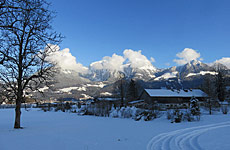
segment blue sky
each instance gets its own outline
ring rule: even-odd
[[[111,56],[115,53],[122,56],[125,49],[142,50],[142,54],[148,58],[153,57],[156,61],[152,64],[159,68],[164,68],[168,65],[173,66],[177,64],[172,60],[177,59],[176,54],[181,52],[186,48],[190,48],[195,50],[199,53],[206,63],[213,62],[224,57],[230,57],[229,53],[230,49],[230,0],[65,0],[48,0],[53,3],[51,8],[57,12],[57,16],[53,23],[54,29],[61,33],[66,37],[61,45],[61,49],[69,48],[72,55],[76,57],[77,61],[86,66],[95,61],[101,60],[105,56]]]

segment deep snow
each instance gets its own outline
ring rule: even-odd
[[[15,149],[20,150],[132,150],[173,149],[189,149],[226,150],[230,150],[230,145],[229,141],[230,137],[230,115],[214,114],[216,115],[203,115],[200,122],[193,122],[171,123],[164,116],[149,122],[141,121],[135,121],[131,119],[107,118],[103,117],[83,116],[78,116],[72,113],[54,112],[46,112],[38,111],[38,109],[32,109],[28,112],[23,110],[22,115],[22,125],[24,129],[17,130],[13,129],[14,115],[14,109],[0,109],[0,150],[11,150]]]

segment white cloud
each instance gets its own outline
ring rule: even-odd
[[[86,73],[88,70],[88,68],[83,66],[82,64],[78,63],[77,64],[76,57],[72,56],[69,49],[67,48],[60,50],[60,47],[55,45],[50,45],[50,49],[52,49],[52,50],[47,58],[47,61],[53,62],[57,64],[62,70],[73,70],[77,72],[84,73]]]
[[[100,61],[97,61],[90,64],[90,67],[93,69],[102,69],[113,70],[122,71],[123,69],[123,64],[125,60],[124,57],[114,54],[113,53],[112,57],[108,56],[102,57],[104,58]]]
[[[154,69],[153,65],[152,65],[150,60],[147,59],[147,57],[141,54],[141,50],[137,51],[134,51],[130,49],[126,49],[125,51],[124,49],[123,55],[124,53],[124,58],[127,59],[128,59],[128,63],[130,63],[131,67],[134,68],[141,68]],[[150,59],[153,61],[155,61],[155,59],[153,58]]]
[[[220,59],[215,61],[215,63],[220,63],[224,65],[230,69],[230,57],[224,57]]]
[[[124,56],[120,56],[116,54],[114,54],[110,57],[111,56],[104,56],[102,60],[91,63],[90,66],[91,69],[103,69],[112,70],[123,71],[126,62],[131,65],[131,67],[135,68],[144,69],[142,68],[149,69],[155,69],[152,64],[151,62],[155,62],[155,60],[152,56],[148,61],[147,57],[141,54],[141,51],[136,51],[129,49],[127,49],[123,51]],[[48,57],[47,58],[48,61],[56,63],[62,70],[73,70],[77,72],[83,73],[87,73],[89,69],[76,61],[76,57],[72,56],[69,49],[67,48],[60,50],[60,47],[56,45],[50,45],[48,46],[50,47],[45,49],[50,53]]]
[[[150,60],[152,63],[156,62],[154,58],[152,57],[151,56]]]
[[[114,70],[123,71],[125,64],[125,63],[127,59],[127,63],[131,65],[131,67],[136,68],[140,68],[154,69],[154,68],[151,63],[151,62],[155,62],[155,60],[152,56],[149,61],[147,58],[147,57],[141,54],[141,51],[136,51],[129,49],[127,49],[123,51],[124,56],[120,56],[116,54],[113,54],[112,57],[108,56],[103,57],[103,59],[99,61],[94,62],[90,64],[90,68],[95,69],[101,69]]]
[[[170,66],[170,63],[165,63],[166,66]]]
[[[197,59],[202,60],[204,59],[200,58],[200,53],[199,53],[195,50],[189,48],[185,48],[182,52],[177,53],[176,56],[180,59],[174,59],[173,61],[177,63],[178,65],[182,65],[187,63],[193,60],[199,60]]]

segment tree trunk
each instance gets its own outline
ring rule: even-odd
[[[20,120],[21,116],[21,100],[18,98],[16,101],[15,116],[15,121],[14,128],[16,129],[20,129],[21,127],[20,122],[21,118]]]
[[[22,43],[19,48],[19,58],[18,71],[17,86],[18,84],[17,95],[16,103],[15,114],[15,121],[14,128],[16,129],[20,129],[21,127],[20,123],[21,117],[21,104],[23,95],[22,80],[23,70],[22,63],[23,59],[22,50]]]
[[[120,89],[121,91],[120,92],[121,96],[120,94],[121,98],[121,103],[120,107],[123,107],[124,105],[124,97],[123,84],[123,79],[121,79],[121,85]]]
[[[212,107],[210,103],[209,109],[209,113],[211,116],[212,112]]]
[[[18,80],[18,89],[16,102],[15,115],[15,121],[14,128],[17,129],[21,129],[21,123],[20,125],[21,115],[21,106],[23,95],[23,91],[21,85],[21,80]]]

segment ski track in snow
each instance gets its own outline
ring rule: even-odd
[[[203,150],[200,146],[198,142],[198,140],[199,136],[205,132],[216,129],[226,127],[230,127],[230,121],[226,122],[225,122],[213,124],[194,127],[183,129],[178,130],[166,133],[163,133],[156,136],[151,139],[147,146],[147,150],[191,150]]]

